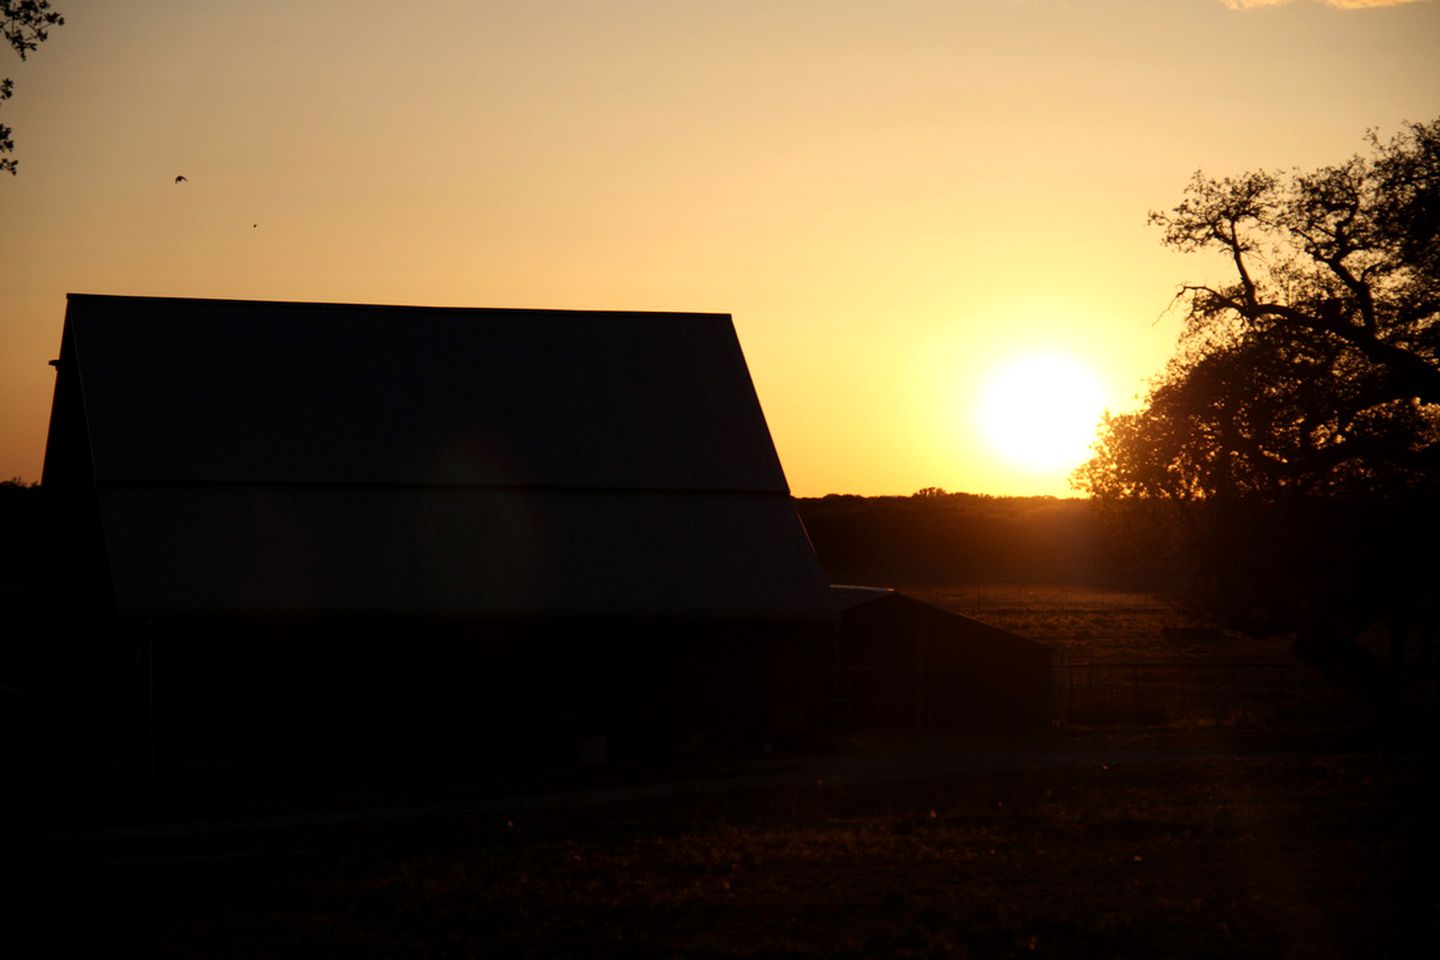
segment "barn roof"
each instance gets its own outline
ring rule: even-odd
[[[834,617],[824,575],[799,522],[729,315],[436,308],[69,295],[43,484],[94,486],[115,599],[123,610],[358,611],[499,616],[641,615],[646,616]]]

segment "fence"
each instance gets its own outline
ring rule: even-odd
[[[1309,665],[1228,660],[1107,660],[1063,662],[1056,667],[1056,717],[1062,725],[1085,726],[1129,725],[1313,727],[1354,722],[1362,717],[1362,708],[1353,698],[1323,681]]]

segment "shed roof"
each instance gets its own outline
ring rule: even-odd
[[[796,513],[729,315],[436,308],[71,295],[67,309],[44,484],[94,484],[116,601],[125,609],[267,611],[377,610],[505,616],[613,614],[670,616],[833,617],[835,604]]]

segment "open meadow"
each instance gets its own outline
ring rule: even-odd
[[[1231,660],[1291,662],[1288,637],[1254,639],[1195,621],[1192,616],[1156,594],[1139,590],[1079,584],[1026,583],[959,583],[903,581],[887,585],[932,604],[1047,643],[1069,660],[1189,660],[1218,657]]]

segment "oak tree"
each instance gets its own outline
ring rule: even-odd
[[[1412,124],[1388,142],[1370,133],[1370,151],[1333,166],[1286,176],[1263,171],[1215,180],[1197,172],[1179,205],[1169,212],[1152,212],[1149,219],[1164,230],[1164,244],[1184,252],[1210,251],[1222,255],[1230,273],[1227,282],[1183,284],[1176,298],[1186,317],[1178,351],[1138,412],[1106,418],[1096,456],[1076,474],[1077,486],[1099,496],[1153,496],[1186,499],[1223,496],[1396,495],[1433,486],[1440,463],[1440,124]]]

